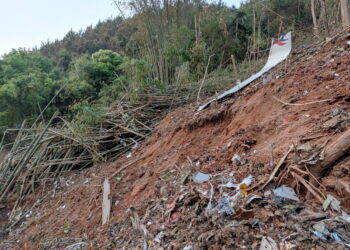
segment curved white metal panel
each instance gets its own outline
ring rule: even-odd
[[[267,62],[263,68],[258,72],[239,84],[228,90],[223,93],[216,98],[201,106],[197,108],[197,111],[203,110],[213,102],[217,100],[220,100],[224,98],[237,92],[248,85],[252,82],[287,58],[291,51],[292,46],[291,33],[290,31],[284,35],[283,34],[277,42],[271,46],[269,56]]]

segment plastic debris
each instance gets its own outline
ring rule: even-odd
[[[231,159],[232,162],[237,166],[243,165],[242,164],[241,157],[239,155],[235,154]]]
[[[210,175],[199,172],[198,172],[194,174],[192,178],[193,181],[197,183],[201,183],[206,182],[210,179]]]
[[[350,215],[344,215],[340,216],[340,218],[348,223],[350,223]]]
[[[272,191],[270,190],[268,190],[264,192],[264,196],[267,197],[271,195],[272,193]]]
[[[342,241],[339,236],[338,233],[334,233],[336,232],[332,233],[331,234],[331,238],[335,240],[336,242],[341,243]]]
[[[277,196],[284,197],[282,198],[290,199],[295,201],[299,201],[299,199],[296,195],[295,191],[291,188],[288,187],[284,185],[280,187],[273,190],[273,193]]]
[[[288,204],[287,200],[283,197],[279,196],[272,196],[271,198],[274,205],[276,205],[278,207],[283,207],[287,205]]]
[[[184,247],[183,250],[193,250],[194,248],[193,249],[192,245],[188,245]]]
[[[333,210],[338,211],[340,211],[340,202],[333,196],[329,194],[327,194],[327,198],[324,202],[323,205],[323,209],[326,210],[330,206]]]
[[[238,190],[241,188],[239,187],[250,186],[253,180],[253,176],[251,175],[249,175],[249,176],[244,179],[243,179],[241,183],[237,184],[232,183],[232,181],[229,181],[225,184],[223,184],[219,185],[219,187],[234,188],[237,190]]]
[[[254,179],[255,178],[251,175],[249,175],[249,176],[242,180],[242,183],[241,181],[240,185],[244,184],[248,186],[250,186],[252,183]]]
[[[234,188],[236,189],[240,186],[237,184],[235,184],[230,181],[225,184],[222,184],[217,187],[221,188],[219,187]]]
[[[157,234],[155,238],[152,240],[155,242],[159,244],[160,244],[163,237],[164,237],[164,234],[161,230],[161,232]]]
[[[26,218],[29,218],[33,212],[32,210],[29,210],[25,215]]]
[[[334,108],[333,110],[332,108],[331,114],[333,117],[339,115],[348,115],[348,114],[344,109],[338,108]]]
[[[66,205],[63,205],[61,206],[56,210],[62,210],[66,208]]]
[[[270,237],[263,237],[260,244],[259,250],[277,250],[279,249],[275,241]]]
[[[130,153],[125,157],[130,158],[132,157],[132,153]]]
[[[85,247],[83,246],[89,245],[85,242],[80,242],[76,243],[66,247],[65,250],[71,250],[82,249]]]
[[[230,182],[224,185],[220,185],[223,187],[231,187],[237,188],[235,189],[239,191],[233,196],[229,196],[219,199],[218,204],[213,210],[214,212],[218,212],[222,216],[227,216],[231,215],[235,212],[235,208],[237,204],[237,203],[241,197],[246,195],[248,186],[250,186],[254,179],[252,175],[249,175],[249,176],[244,179],[243,179],[241,183],[237,185]]]
[[[329,231],[326,224],[323,222],[319,222],[321,223],[318,223],[314,225],[313,226],[314,229],[322,234],[327,235],[329,235],[330,232]]]
[[[246,205],[248,205],[255,200],[261,200],[262,198],[262,197],[258,195],[254,195],[252,196],[247,200]]]
[[[314,235],[315,235],[319,238],[326,241],[327,239],[326,238],[321,232],[317,231],[312,231]]]
[[[220,199],[219,198],[218,204],[213,210],[214,212],[218,212],[221,216],[229,216],[233,214],[234,212],[235,211],[231,208],[230,201],[233,198],[229,196],[225,197],[224,197]]]

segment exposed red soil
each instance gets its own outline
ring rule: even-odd
[[[55,185],[44,187],[28,200],[28,204],[38,199],[43,199],[19,229],[22,233],[14,232],[7,239],[16,249],[34,249],[40,247],[62,248],[75,242],[86,242],[88,248],[95,249],[110,248],[141,249],[146,238],[150,247],[165,249],[182,249],[190,244],[195,249],[213,249],[256,248],[264,235],[278,240],[298,231],[292,221],[284,221],[282,215],[275,214],[277,210],[269,205],[254,206],[229,217],[212,216],[210,220],[202,214],[208,203],[208,194],[210,187],[208,183],[198,184],[191,181],[183,181],[183,177],[198,171],[209,174],[225,176],[234,170],[237,183],[249,175],[254,175],[255,184],[268,178],[278,161],[292,144],[299,145],[306,141],[312,146],[322,146],[327,140],[334,141],[350,126],[346,119],[339,121],[340,116],[331,116],[333,110],[340,109],[350,113],[350,49],[342,40],[328,45],[294,53],[293,61],[272,71],[280,77],[264,84],[260,79],[233,98],[221,104],[215,104],[201,112],[195,112],[196,103],[167,114],[153,135],[132,152],[132,158],[124,156],[114,163],[102,164],[62,178]],[[339,200],[344,211],[350,212],[350,194],[334,184],[334,179],[349,183],[350,158],[346,157],[335,165],[323,180],[320,189],[324,194],[332,194]],[[112,210],[108,224],[101,227],[102,181],[110,177],[112,200]],[[305,200],[306,190],[295,183],[289,175],[282,183],[294,186],[303,205],[316,212],[320,212],[322,205],[313,197]],[[310,235],[308,240],[302,240],[296,245],[300,248],[318,247],[322,250],[326,245]],[[131,225],[130,217],[140,216],[141,224],[146,225],[149,235],[144,235]],[[289,102],[302,103],[328,99],[332,101],[298,106],[284,105],[273,97]],[[240,155],[244,164],[238,167],[230,161],[234,154]],[[159,243],[151,240],[162,230],[166,237]],[[238,223],[236,227],[228,227],[227,222],[238,222],[246,223]],[[251,219],[260,222],[259,226],[252,226]],[[265,190],[278,186],[273,181]],[[296,155],[292,154],[287,160],[291,163]],[[113,176],[117,170],[127,165],[125,169]],[[263,194],[254,190],[247,194]]]

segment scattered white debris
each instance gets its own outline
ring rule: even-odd
[[[31,209],[28,213],[27,211],[27,214],[25,216],[26,218],[30,217],[33,212]]]
[[[62,210],[66,208],[66,205],[63,205],[61,206],[56,210]]]
[[[333,196],[329,194],[327,194],[327,198],[324,202],[323,205],[323,209],[326,210],[330,206],[333,210],[338,211],[340,211],[340,202]]]
[[[267,197],[271,195],[272,193],[272,191],[270,190],[268,190],[264,192],[264,196]]]
[[[328,229],[326,224],[324,222],[320,222],[314,225],[313,226],[314,229],[322,234],[328,235],[330,233]]]
[[[65,250],[72,250],[83,249],[84,246],[89,245],[85,242],[79,242],[77,243],[76,243],[66,247]]]
[[[184,247],[183,250],[193,250],[194,248],[193,249],[192,245],[188,245]]]
[[[231,161],[237,165],[238,166],[242,165],[242,162],[240,156],[236,154],[235,153],[231,159]]]
[[[239,184],[235,184],[230,181],[225,184],[221,184],[217,187],[222,188],[222,187],[229,188],[233,188],[237,189],[239,186]]]
[[[254,177],[251,175],[249,175],[249,176],[242,180],[242,182],[238,185],[247,184],[245,185],[250,186],[254,180]]]
[[[210,179],[210,175],[199,172],[198,172],[194,174],[192,178],[193,181],[197,183],[202,183],[208,181]]]
[[[164,235],[163,231],[162,231],[160,232],[159,232],[153,240],[153,241],[158,243],[159,245],[161,243],[161,239],[162,239]]]
[[[348,223],[350,223],[350,215],[348,215],[344,212],[345,213],[341,216],[340,217],[340,218]]]
[[[219,187],[225,187],[234,188],[239,191],[233,196],[227,196],[220,199],[219,198],[218,205],[212,210],[219,212],[221,216],[231,215],[236,212],[235,211],[237,204],[237,203],[242,196],[246,195],[246,188],[251,185],[254,179],[252,175],[249,175],[249,176],[242,180],[243,181],[239,184],[234,184],[230,181],[227,183],[223,185],[219,185]]]
[[[125,157],[130,158],[132,157],[132,153],[131,152]]]
[[[247,200],[246,205],[250,204],[252,201],[259,199],[260,199],[261,201],[262,197],[258,195],[254,195],[252,196]]]
[[[295,191],[291,188],[284,185],[283,185],[278,188],[274,189],[273,192],[276,196],[278,196],[289,199],[297,201],[299,201],[299,199],[296,195]]]
[[[261,241],[261,243],[259,249],[260,250],[277,250],[279,249],[275,241],[270,237],[263,237]]]

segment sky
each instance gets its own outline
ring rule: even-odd
[[[90,25],[94,25],[100,20],[105,20],[118,15],[118,11],[114,5],[112,0],[0,0],[0,55],[10,52],[14,48],[32,48],[36,46],[40,47],[41,43],[50,40],[61,39],[70,30],[78,31],[85,28]],[[229,6],[235,5],[237,8],[242,0],[223,0]]]

